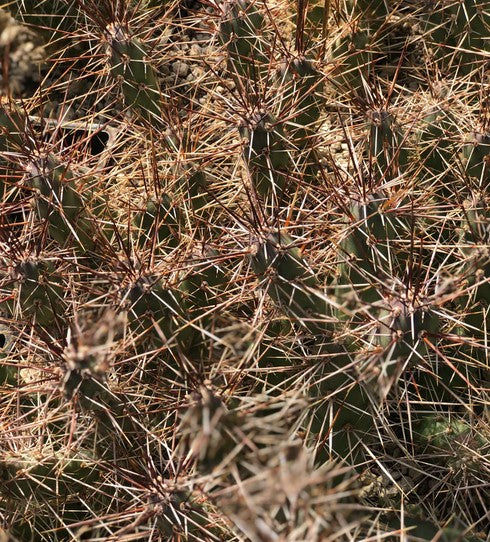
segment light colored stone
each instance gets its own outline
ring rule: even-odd
[[[184,62],[180,60],[176,60],[172,65],[172,71],[179,77],[185,77],[188,75],[189,71],[189,65]]]

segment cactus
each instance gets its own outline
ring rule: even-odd
[[[463,265],[463,276],[465,280],[465,294],[458,297],[457,301],[463,315],[463,328],[460,333],[485,340],[490,324],[490,315],[487,302],[490,298],[490,255],[488,251],[488,245],[490,237],[489,226],[489,216],[488,202],[474,193],[472,199],[466,200],[464,208],[465,212],[466,223],[460,232],[459,237],[462,252],[465,258]],[[488,358],[484,342],[481,347],[474,350],[473,354],[482,360],[487,373],[489,369]]]
[[[253,268],[258,275],[263,277],[267,293],[282,310],[291,317],[291,319],[312,332],[322,330],[331,331],[327,318],[327,304],[320,290],[316,279],[309,269],[298,248],[292,246],[292,240],[284,234],[272,234],[266,241],[258,246],[252,260]]]
[[[427,463],[432,463],[442,473],[447,473],[447,477],[457,493],[459,488],[463,486],[470,487],[474,484],[478,484],[482,470],[486,470],[485,463],[482,459],[489,449],[490,443],[485,435],[476,424],[455,416],[448,418],[435,415],[426,417],[414,426],[414,439],[418,453],[422,454]],[[477,489],[474,495],[478,501],[479,493]]]
[[[229,411],[218,396],[203,385],[198,393],[193,394],[192,400],[181,421],[181,432],[185,445],[183,449],[188,455],[197,461],[200,472],[208,473],[221,464],[233,451],[237,445],[236,428],[241,425],[242,421],[237,413]]]
[[[291,164],[290,155],[286,144],[287,140],[281,125],[274,120],[270,115],[264,112],[259,112],[252,115],[240,125],[240,134],[245,141],[243,156],[249,170],[253,185],[259,194],[265,197],[272,195],[279,199],[288,186],[288,169]]]
[[[264,18],[254,3],[247,0],[231,0],[224,3],[224,11],[219,28],[219,41],[226,46],[228,54],[228,64],[230,73],[254,81],[258,80],[267,68],[269,62],[266,49],[267,45],[262,38],[261,34],[265,23]]]
[[[11,349],[13,340],[12,333],[8,326],[0,323],[0,386],[15,386],[17,382],[17,369],[9,357],[9,353]]]
[[[111,75],[120,83],[126,106],[134,110],[144,119],[150,122],[158,122],[161,118],[161,111],[160,102],[161,96],[156,72],[148,59],[148,53],[145,44],[130,34],[128,30],[118,23],[110,23],[106,29],[109,51],[109,62]]]
[[[2,492],[10,498],[24,499],[29,495],[36,494],[39,498],[56,500],[61,497],[67,499],[72,498],[80,493],[86,493],[91,490],[91,486],[100,475],[93,458],[88,453],[84,454],[80,453],[72,457],[65,457],[49,453],[44,457],[34,454],[30,456],[13,454],[9,456],[3,456],[0,462],[0,475],[3,487]]]
[[[169,248],[174,248],[178,244],[180,223],[178,210],[173,206],[170,198],[167,194],[163,194],[158,200],[151,199],[147,202],[145,211],[141,211],[136,214],[133,220],[133,224],[136,229],[140,233],[137,240],[138,245],[142,247],[146,245],[155,243],[156,246],[164,245]]]
[[[391,275],[403,270],[404,264],[403,254],[397,257],[397,243],[402,233],[407,227],[402,217],[397,217],[394,211],[391,215],[387,206],[388,200],[381,194],[375,194],[360,202],[352,201],[349,210],[350,225],[347,234],[340,244],[339,249],[340,262],[338,271],[339,275],[336,294],[339,300],[353,308],[359,299],[364,303],[374,303],[382,298],[382,285]]]
[[[421,6],[420,13],[425,29],[432,44],[436,59],[443,61],[447,65],[454,67],[462,73],[474,73],[484,62],[485,41],[490,23],[490,17],[483,2],[471,0],[460,2],[440,2],[435,0]]]
[[[367,29],[361,28],[355,22],[350,28],[344,29],[343,33],[333,45],[330,55],[333,61],[337,61],[338,65],[334,73],[334,81],[339,93],[342,94],[348,89],[353,89],[359,92],[363,87],[363,81],[368,81],[372,70],[373,62],[373,55],[372,50],[369,46],[369,33]]]
[[[467,438],[471,436],[472,430],[470,425],[462,420],[456,419],[449,421],[441,416],[435,416],[426,418],[417,425],[417,437],[420,438],[420,442],[426,446],[433,446],[451,452],[455,452],[455,443],[459,443],[462,452],[464,449],[464,443]],[[476,445],[484,447],[485,443],[481,436],[477,435],[474,438]]]
[[[399,176],[406,168],[408,164],[408,153],[404,143],[403,138],[399,128],[390,114],[385,109],[380,111],[372,111],[369,116],[369,157],[373,162],[374,176],[379,177],[384,180],[390,180]]]
[[[187,310],[181,290],[174,288],[166,288],[158,277],[149,275],[140,277],[129,287],[126,294],[129,305],[129,319],[134,332],[138,336],[149,337],[158,344],[167,342],[171,344],[174,341],[185,350],[191,346],[194,330],[187,322],[186,314]]]
[[[53,325],[64,312],[64,291],[61,278],[52,262],[40,259],[41,260],[27,260],[19,263],[14,272],[14,278],[17,288],[17,293],[13,301],[9,301],[10,309],[13,315],[19,315],[23,318],[31,319],[33,323],[45,326]]]
[[[0,113],[0,153],[11,152],[17,150],[23,146],[23,135],[27,128],[25,115],[21,112],[20,108],[4,99],[2,99],[0,103],[1,104]]]
[[[285,86],[285,100],[288,105],[286,112],[291,108],[296,113],[290,118],[288,130],[294,143],[298,148],[303,149],[311,144],[311,139],[315,134],[320,123],[325,100],[320,97],[324,87],[322,74],[315,67],[312,61],[304,57],[297,57],[290,62],[286,62],[278,69],[278,80],[280,87]]]
[[[451,171],[450,165],[455,152],[455,147],[453,139],[455,126],[454,119],[450,112],[443,109],[432,108],[424,117],[422,127],[419,134],[419,146],[421,150],[422,168],[422,176],[432,180],[435,176],[444,188],[447,184],[446,180],[447,176]]]
[[[9,185],[8,181],[10,172],[9,163],[12,159],[9,153],[19,152],[23,145],[23,135],[27,129],[25,117],[19,108],[3,99],[0,101],[0,202],[5,203],[10,199],[7,197]]]
[[[482,190],[488,189],[490,177],[490,135],[488,134],[474,132],[474,141],[464,146],[463,151],[463,157],[465,160],[465,170],[467,175],[474,178],[478,183]]]
[[[52,153],[45,150],[40,150],[41,144],[36,135],[32,133],[32,127],[26,115],[14,103],[9,106],[0,110],[2,123],[8,133],[0,138],[0,153],[14,150],[25,155],[24,159],[15,158],[20,162],[21,170],[24,174],[24,185],[32,190],[35,195],[35,205],[40,219],[45,220],[49,223],[49,232],[52,238],[62,245],[66,243],[68,239],[74,239],[76,245],[84,251],[90,251],[94,246],[94,236],[98,228],[94,228],[93,222],[86,212],[83,198],[78,191],[76,184],[77,178],[69,164],[63,162]],[[101,214],[105,207],[104,201],[93,197],[92,207],[95,214]],[[87,185],[87,174],[83,177]],[[91,191],[84,187],[86,193]]]
[[[54,157],[48,155],[31,162],[26,167],[27,175],[26,184],[34,190],[37,195],[36,204],[39,218],[47,220],[49,224],[49,230],[50,236],[62,245],[66,243],[67,239],[74,239],[76,245],[86,252],[92,250],[95,246],[94,241],[95,231],[92,220],[86,214],[83,200],[75,185],[75,176],[68,167],[56,161]]]
[[[196,233],[198,237],[205,238],[210,228],[208,221],[210,217],[210,209],[211,205],[208,197],[207,190],[209,183],[205,171],[198,168],[191,168],[186,172],[183,189],[184,193],[187,195],[192,216],[193,223],[196,223]]]
[[[427,307],[410,308],[398,300],[392,300],[388,309],[382,309],[379,313],[379,328],[376,334],[376,341],[389,355],[394,360],[401,358],[414,364],[418,362],[417,357],[421,357],[426,349],[423,340],[424,335],[437,333],[439,329],[439,318]]]
[[[488,15],[481,2],[468,0],[410,4],[361,0],[286,3],[263,0],[230,0],[211,6],[154,2],[68,2],[59,28],[48,28],[60,15],[62,0],[44,1],[40,7],[26,0],[29,20],[51,40],[37,89],[23,89],[22,102],[4,99],[0,111],[0,311],[0,372],[2,435],[0,439],[0,514],[6,530],[21,540],[176,538],[188,540],[354,540],[380,538],[485,540],[479,530],[486,518],[488,451],[488,153],[485,86],[482,74]],[[4,91],[15,92],[11,76],[23,62],[1,31]],[[112,134],[99,154],[87,142],[93,128]],[[364,490],[365,480],[375,477],[379,468],[394,486]],[[470,136],[471,114],[479,107],[482,125]]]

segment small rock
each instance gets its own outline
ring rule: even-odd
[[[194,66],[192,69],[192,72],[193,78],[197,79],[198,78],[203,76],[204,74],[204,70],[202,67],[198,66]]]
[[[180,60],[176,60],[172,65],[172,70],[177,76],[181,77],[185,77],[188,75],[189,71],[189,65],[184,62]]]
[[[195,43],[191,44],[190,53],[192,56],[201,57],[202,55],[202,49],[200,45]]]

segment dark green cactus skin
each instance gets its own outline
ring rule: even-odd
[[[239,439],[236,429],[244,422],[237,413],[228,409],[221,399],[203,385],[199,391],[193,394],[191,403],[184,414],[180,425],[183,436],[183,442],[199,466],[199,471],[206,474],[211,473],[235,448]],[[210,420],[215,430],[206,434],[205,426],[206,420]]]
[[[456,124],[454,119],[450,112],[440,109],[433,109],[424,117],[422,127],[419,133],[419,138],[420,158],[422,162],[422,169],[420,174],[423,179],[428,178],[432,183],[435,176],[438,180],[437,187],[441,187],[443,195],[448,196],[453,193],[446,180],[451,171],[451,163],[456,151],[454,140]]]
[[[426,406],[424,401],[431,401],[451,403],[453,399],[452,393],[462,395],[467,388],[466,377],[471,379],[472,375],[468,368],[458,368],[463,376],[459,374],[440,359],[438,364],[432,360],[434,356],[431,348],[425,341],[437,346],[437,338],[441,328],[441,323],[434,307],[428,306],[409,307],[399,300],[392,300],[379,310],[376,317],[379,323],[373,338],[373,343],[382,348],[379,358],[389,377],[402,369],[406,375],[410,375],[408,382],[416,381],[413,392],[419,400],[423,400],[420,406],[416,403],[410,407],[412,419],[424,419],[426,415]],[[416,368],[421,365],[425,368],[421,371]]]
[[[184,205],[178,205],[175,197],[168,193],[161,194],[158,198],[153,197],[148,200],[144,211],[138,211],[133,218],[133,225],[136,229],[133,234],[136,238],[136,242],[139,247],[154,246],[156,251],[165,253],[174,248],[180,243],[182,231],[193,227],[196,238],[203,238],[210,229],[208,222],[208,207],[209,203],[206,190],[208,184],[205,172],[192,166],[184,168],[178,183],[177,197],[184,200]]]
[[[84,197],[82,197],[77,186],[79,179],[68,165],[63,163],[53,154],[41,154],[26,147],[26,135],[28,128],[26,117],[18,107],[13,105],[0,109],[0,119],[8,134],[0,137],[0,152],[26,150],[31,158],[23,165],[25,185],[33,191],[35,205],[39,219],[48,221],[50,237],[63,246],[73,246],[81,254],[94,250],[96,234],[103,232],[104,228],[97,227],[94,218],[87,212],[85,201],[90,202],[91,211],[96,215],[102,216],[106,207],[105,202],[98,198],[92,197],[92,190],[84,186]],[[87,185],[90,178],[86,178],[81,184]],[[0,171],[4,170],[0,161]]]
[[[418,439],[420,439],[420,444],[426,447],[435,447],[448,452],[456,452],[456,447],[461,447],[460,452],[464,451],[465,440],[468,444],[473,440],[473,444],[481,447],[488,446],[490,443],[486,443],[484,438],[479,434],[473,434],[471,426],[465,421],[457,418],[450,420],[442,416],[428,416],[419,422],[416,427],[416,434]]]
[[[316,338],[317,345],[315,349],[323,383],[312,387],[311,395],[316,398],[323,397],[335,393],[335,398],[315,409],[312,432],[317,434],[319,439],[327,438],[326,432],[333,431],[332,448],[340,457],[344,457],[355,440],[354,431],[359,430],[363,435],[372,418],[367,412],[368,400],[361,386],[348,374],[352,371],[347,369],[352,363],[352,358],[342,345],[331,339],[335,329],[329,314],[326,299],[319,288],[318,282],[297,248],[293,247],[291,239],[284,235],[273,234],[259,246],[257,252],[252,259],[252,265],[256,273],[264,280],[267,293],[281,310],[285,314],[301,329],[305,329]],[[327,412],[334,407],[334,422],[332,428],[326,420]],[[323,449],[319,449],[319,458],[326,459]],[[287,360],[279,358],[278,362],[287,366]]]
[[[277,78],[278,93],[282,96],[282,114],[288,119],[285,125],[287,132],[290,152],[293,158],[295,165],[303,180],[314,183],[319,167],[319,159],[315,147],[316,136],[322,120],[322,116],[326,101],[322,94],[324,90],[324,75],[315,68],[312,60],[301,56],[289,61],[284,62],[278,71]]]
[[[11,350],[12,342],[12,331],[6,326],[0,323],[0,387],[7,386],[15,386],[17,383],[17,369],[13,363],[9,359],[9,351]]]
[[[76,177],[68,166],[62,164],[53,156],[49,155],[30,162],[27,167],[27,177],[26,184],[36,192],[35,202],[38,215],[40,219],[48,220],[49,226],[49,235],[62,246],[71,240],[77,248],[84,252],[94,250],[96,230],[94,226],[94,219],[90,217],[86,211],[83,199],[78,191],[75,183]],[[99,202],[95,204],[96,211],[100,209],[103,205]]]
[[[120,82],[125,104],[129,108],[133,110],[144,119],[153,123],[158,123],[161,118],[160,100],[161,95],[156,72],[147,57],[148,53],[145,45],[126,30],[116,24],[111,24],[106,29],[109,45],[109,58],[110,70],[113,77]]]
[[[479,367],[472,370],[476,374],[480,373],[480,382],[488,382],[490,378],[490,364],[486,342],[490,325],[490,312],[489,308],[490,292],[490,254],[489,250],[490,238],[490,209],[486,200],[475,195],[472,199],[465,202],[465,209],[466,223],[460,232],[459,244],[464,257],[462,272],[465,278],[464,293],[456,299],[458,310],[462,316],[462,325],[458,331],[463,337],[473,337],[472,346],[464,346],[463,351],[472,358],[479,360]]]
[[[128,290],[127,297],[130,304],[129,311],[130,324],[137,335],[148,336],[156,345],[176,340],[178,345],[184,350],[188,350],[193,341],[194,329],[188,324],[188,310],[181,291],[175,288],[165,288],[158,278],[150,276],[138,279]]]
[[[213,229],[213,201],[209,194],[209,181],[205,171],[192,165],[185,173],[182,186],[183,197],[186,203],[187,214],[191,217],[186,223],[186,227],[192,229],[194,237],[205,241],[211,237]]]
[[[58,539],[68,540],[74,534],[66,527],[91,517],[86,506],[81,501],[93,496],[93,489],[100,483],[101,475],[100,465],[89,451],[80,451],[69,455],[51,452],[45,457],[38,453],[26,454],[17,454],[11,453],[0,458],[0,474],[2,502],[9,508],[14,509],[22,506],[27,500],[30,504],[32,517],[20,518],[11,526],[12,532],[18,538],[14,540],[47,540],[38,533],[56,528]],[[90,506],[92,510],[97,509],[99,505],[92,497]],[[57,507],[57,515],[49,514],[50,507]]]
[[[208,203],[207,192],[206,190],[208,185],[207,177],[204,171],[196,168],[194,171],[190,171],[188,175],[186,175],[186,191],[189,195],[191,208],[193,209],[197,221],[203,220],[205,216],[205,208]]]
[[[94,483],[100,476],[100,471],[90,456],[60,457],[50,454],[48,458],[41,458],[11,455],[0,459],[0,478],[2,482],[2,493],[9,498],[26,499],[34,495],[45,500],[55,500],[61,497],[67,499],[72,498],[80,493],[86,493],[90,491],[90,484]]]
[[[151,245],[154,243],[157,247],[174,248],[178,245],[181,219],[180,218],[178,209],[174,206],[169,195],[164,194],[158,199],[151,199],[147,202],[145,211],[138,212],[133,219],[133,224],[139,233],[137,242],[140,247]]]
[[[473,133],[474,139],[473,143],[465,145],[463,149],[463,157],[465,161],[465,170],[467,175],[475,179],[482,190],[488,190],[490,178],[490,134],[477,133]]]
[[[360,14],[372,23],[375,18],[380,17],[385,17],[390,12],[390,8],[388,3],[384,2],[379,2],[376,0],[347,0],[346,4],[347,4],[348,9],[352,10]]]
[[[265,197],[272,195],[281,196],[288,186],[288,169],[291,163],[290,155],[288,151],[287,139],[281,124],[277,123],[269,114],[260,112],[252,115],[248,121],[241,124],[240,128],[240,134],[245,141],[243,156],[248,167],[253,184],[259,194]]]
[[[385,180],[390,180],[399,176],[406,168],[408,164],[408,153],[403,141],[403,137],[399,129],[394,120],[388,111],[382,110],[380,111],[373,111],[370,113],[369,130],[369,157],[373,162],[373,167],[376,177]]]
[[[312,332],[327,331],[333,331],[327,319],[327,304],[319,289],[317,280],[302,257],[299,249],[292,246],[292,240],[284,234],[272,234],[266,241],[258,246],[256,254],[252,257],[252,266],[255,272],[264,280],[268,294],[282,311],[293,319],[300,327],[304,327]]]
[[[23,136],[26,131],[26,121],[25,117],[19,108],[15,106],[15,104],[2,101],[0,104],[0,153],[16,151],[23,146]]]
[[[208,513],[199,501],[190,492],[182,490],[174,490],[170,495],[166,495],[165,500],[156,520],[156,524],[160,533],[168,540],[180,538],[184,536],[189,539],[201,539],[204,532],[213,534],[216,539],[222,539],[224,533],[220,530],[219,526],[214,526],[210,520]]]
[[[45,43],[62,40],[69,45],[73,46],[68,37],[72,33],[76,31],[77,25],[78,5],[75,1],[53,0],[39,2],[36,0],[23,0],[18,4],[13,4],[10,9],[17,10],[19,13],[13,13],[16,19],[19,19],[35,28],[37,35],[41,35]]]
[[[421,308],[410,309],[400,301],[392,301],[389,308],[382,309],[379,313],[379,328],[376,335],[376,341],[386,352],[385,361],[401,359],[404,361],[411,360],[412,365],[419,363],[421,356],[426,353],[427,349],[422,338],[427,335],[433,335],[439,332],[439,318],[429,309],[425,310]]]
[[[225,4],[223,17],[220,24],[218,35],[221,43],[226,46],[228,53],[228,67],[231,74],[240,76],[252,81],[257,81],[269,64],[266,48],[266,44],[261,37],[264,24],[264,19],[253,3],[246,0],[231,0]]]
[[[324,87],[322,74],[315,68],[312,61],[304,57],[300,57],[283,64],[278,73],[279,85],[286,87],[285,98],[289,108],[296,112],[288,122],[288,131],[295,146],[302,149],[310,143],[318,128],[325,101],[321,96]],[[289,116],[291,114],[288,110],[285,114]]]
[[[339,93],[343,93],[348,89],[353,89],[359,91],[362,89],[363,79],[368,80],[373,64],[373,57],[372,48],[369,47],[369,31],[360,28],[356,25],[349,34],[342,36],[333,46],[331,53],[332,61],[341,60],[333,75],[333,81],[337,86]]]
[[[468,484],[480,482],[482,474],[485,468],[483,459],[490,449],[490,441],[486,437],[467,421],[456,416],[449,417],[438,415],[430,415],[415,423],[413,435],[417,453],[422,454],[425,462],[434,464],[450,473],[456,484],[464,483]]]
[[[183,302],[188,309],[188,319],[193,322],[188,344],[187,352],[192,359],[201,361],[209,359],[213,348],[213,341],[210,336],[214,328],[215,322],[219,315],[219,305],[223,300],[229,280],[225,268],[205,260],[202,265],[197,261],[191,261],[192,269],[179,286],[179,290],[182,294]],[[211,261],[217,254],[209,249],[208,254]]]
[[[463,253],[467,259],[464,265],[468,283],[469,296],[463,296],[458,299],[467,315],[464,321],[472,327],[471,333],[478,334],[487,332],[490,322],[488,308],[488,303],[490,299],[490,255],[488,247],[490,242],[490,209],[487,201],[477,198],[472,200],[468,200],[465,205],[465,212],[467,224],[460,233],[460,239]]]
[[[324,381],[318,388],[318,397],[332,397],[328,404],[321,405],[316,411],[313,428],[319,436],[328,436],[332,449],[341,458],[354,465],[361,463],[366,458],[359,442],[371,436],[375,418],[372,412],[372,397],[376,395],[377,383],[370,381],[362,382],[362,372],[357,368],[362,361],[355,345],[347,342],[343,347],[335,342],[319,345],[319,355],[325,358],[323,377]],[[372,341],[378,349],[371,354],[382,369],[384,378],[391,379],[404,367],[408,369],[419,364],[427,349],[423,339],[426,335],[433,341],[433,335],[439,331],[439,319],[431,310],[416,309],[411,314],[402,303],[393,301],[389,304],[385,301],[377,304],[370,311],[380,324],[373,334]],[[455,389],[460,380],[439,370],[437,378],[445,378],[445,383]],[[325,425],[328,413],[333,407],[333,422],[331,427]],[[326,460],[326,450],[319,450],[319,458]],[[325,435],[326,429],[333,434]],[[433,389],[434,383],[431,379],[430,383]]]
[[[211,263],[207,260],[201,265],[198,261],[194,262],[192,272],[186,277],[180,289],[188,294],[186,298],[190,306],[194,308],[194,313],[202,313],[206,312],[215,305],[217,300],[228,282],[228,278],[223,267],[217,264]],[[211,261],[218,256],[216,251],[208,250],[208,256]]]
[[[490,15],[488,11],[486,2],[482,0],[472,0],[445,2],[437,0],[422,5],[419,14],[427,32],[431,39],[436,58],[458,69],[460,73],[469,73],[478,69],[485,61],[485,57],[482,53],[487,50],[488,29],[490,28]]]
[[[6,203],[8,200],[7,196],[9,187],[9,183],[4,181],[9,180],[9,164],[8,155],[3,153],[19,152],[23,145],[23,139],[26,129],[26,120],[20,109],[13,104],[1,101],[0,104],[0,203]]]
[[[263,373],[263,385],[260,391],[267,391],[267,393],[274,396],[283,393],[288,383],[288,379],[295,374],[296,368],[301,362],[301,357],[296,357],[294,351],[286,354],[278,342],[291,331],[291,322],[286,316],[278,320],[274,320],[269,323],[261,339],[260,343],[257,343],[257,353],[258,365]]]
[[[228,410],[219,396],[206,395],[189,413],[188,431],[174,431],[179,409],[159,404],[161,394],[178,401],[190,382],[216,377],[232,384],[229,397],[239,402],[250,386],[228,381],[226,350],[215,342],[231,320],[251,332],[250,353],[236,349],[240,373],[260,369],[254,381],[263,396],[283,401],[292,392],[306,395],[311,407],[306,431],[316,448],[317,465],[334,456],[363,470],[373,458],[364,448],[380,437],[372,453],[380,453],[393,427],[406,430],[404,412],[409,411],[413,450],[429,456],[444,452],[434,465],[458,469],[467,461],[477,471],[475,456],[488,453],[488,443],[463,419],[451,418],[456,397],[466,404],[470,385],[488,365],[487,345],[489,284],[488,209],[482,198],[464,208],[463,232],[450,225],[452,240],[461,234],[447,259],[449,268],[457,270],[462,287],[448,309],[431,301],[434,266],[420,247],[420,291],[403,281],[415,266],[418,218],[409,223],[392,203],[413,187],[400,181],[419,164],[409,168],[407,145],[394,117],[380,106],[370,116],[365,136],[370,191],[380,190],[358,201],[348,200],[343,235],[337,246],[338,278],[321,276],[311,269],[305,255],[285,233],[268,233],[271,224],[283,227],[287,211],[311,212],[321,191],[313,182],[320,166],[315,150],[325,102],[325,78],[309,58],[290,56],[277,77],[280,105],[265,86],[278,56],[265,30],[268,23],[252,0],[231,0],[226,4],[218,35],[228,54],[228,72],[247,111],[239,132],[245,141],[242,158],[250,174],[252,211],[275,198],[274,217],[265,204],[259,221],[247,225],[261,238],[250,261],[255,277],[238,261],[232,278],[222,255],[207,246],[244,244],[224,217],[235,213],[237,200],[226,199],[239,181],[213,169],[209,173],[227,187],[224,198],[216,186],[210,192],[205,173],[194,164],[181,166],[195,152],[174,134],[164,142],[180,155],[158,154],[155,164],[172,180],[128,219],[128,252],[139,264],[151,251],[149,269],[120,291],[128,324],[106,367],[96,365],[105,356],[87,356],[65,370],[63,407],[71,401],[98,429],[86,432],[98,455],[94,458],[51,452],[48,458],[5,454],[0,460],[1,495],[22,504],[33,497],[52,506],[58,517],[46,520],[46,532],[58,521],[69,526],[69,514],[58,513],[62,499],[74,504],[73,524],[88,518],[103,522],[132,495],[162,537],[202,539],[205,531],[218,541],[227,535],[208,529],[212,515],[187,488],[202,474],[216,474],[237,448],[248,446],[244,410]],[[112,285],[118,268],[112,256],[82,260],[81,268],[71,251],[98,253],[104,204],[84,189],[77,167],[64,166],[54,153],[39,158],[27,144],[25,120],[15,109],[9,117],[0,108],[0,153],[22,150],[26,164],[24,180],[32,193],[38,218],[46,225],[49,249],[64,249],[67,276],[44,259],[22,261],[15,270],[14,287],[1,286],[16,299],[5,303],[38,343],[49,335],[51,364],[75,315],[63,314],[70,300],[82,322],[87,304],[63,284],[100,294],[99,276],[106,270]],[[462,163],[470,185],[488,188],[490,140],[481,133],[457,155],[457,133],[452,115],[437,109],[423,119],[416,155],[421,163],[414,193],[425,205],[427,193],[452,198]],[[125,106],[141,121],[134,147],[145,146],[144,134],[162,127],[162,95],[146,44],[114,22],[106,28],[109,74],[118,81]],[[344,64],[331,74],[339,92],[359,98],[371,85],[370,75],[379,59],[383,20],[392,8],[390,1],[346,0],[337,10],[351,11],[352,32],[334,45],[333,57]],[[462,48],[463,70],[476,68],[484,55],[472,50],[486,45],[487,16],[477,3],[466,0],[442,7],[426,25],[434,43],[439,41],[437,24],[453,12],[447,58],[452,55],[451,47]],[[176,439],[207,438],[206,446],[191,446],[190,472],[167,440],[170,461],[187,479],[169,490],[164,472],[166,492],[147,503],[139,499],[146,480],[138,471],[138,454],[153,453],[168,436]],[[442,317],[455,314],[462,327],[450,340],[471,339],[469,357],[480,373],[462,361],[464,378],[440,360],[450,349],[444,341],[455,326]],[[394,527],[414,526],[413,537],[463,540],[461,533],[408,517]],[[276,308],[271,322],[258,313],[250,326],[254,299],[241,289],[254,279]],[[23,395],[18,368],[2,350],[0,327],[0,388]],[[407,405],[391,427],[383,425],[396,410],[391,399],[400,397],[397,377],[416,376],[416,393],[404,378]],[[119,493],[100,514],[101,474],[125,476],[122,487],[113,476],[110,487]],[[308,221],[293,224],[305,228],[306,244],[325,257],[323,270],[333,263],[332,252],[309,243],[319,239]],[[331,190],[352,194],[356,188],[333,174]],[[93,489],[94,515],[74,503]],[[47,435],[64,446],[65,428],[60,421]],[[110,385],[108,370],[133,395],[126,396]],[[158,410],[158,422],[144,428],[148,411]],[[34,411],[20,398],[21,421]],[[392,387],[388,399],[379,390],[386,377]],[[213,164],[216,148],[210,148],[202,163]],[[435,247],[434,259],[447,257],[446,248]],[[177,280],[171,266],[173,256],[181,270]],[[327,207],[322,218],[330,219],[338,210]],[[287,436],[305,438],[294,425]],[[37,524],[31,533],[21,534],[21,539],[35,539]],[[221,416],[212,433],[205,434],[209,424]],[[112,156],[123,161],[134,155],[124,152]],[[102,292],[99,307],[113,300]],[[428,343],[441,347],[442,356],[430,350]],[[205,131],[198,134],[205,146],[210,142]],[[202,253],[198,254],[194,239],[202,241]],[[30,406],[40,407],[28,390]],[[461,23],[465,8],[472,20]],[[267,103],[267,111],[259,110],[256,102]],[[251,463],[243,480],[258,466]],[[158,141],[151,140],[152,148],[159,154]],[[128,370],[134,383],[123,382]],[[423,240],[432,244],[432,229]],[[7,192],[0,179],[0,198]],[[443,412],[441,419],[426,413]],[[219,485],[228,484],[226,472]],[[386,195],[378,186],[388,184]],[[296,194],[303,200],[296,208]]]
[[[402,231],[405,227],[402,219],[383,211],[383,205],[387,199],[380,195],[375,195],[368,198],[366,202],[352,202],[350,208],[350,220],[352,224],[351,230],[341,243],[339,253],[341,260],[339,267],[339,276],[336,297],[350,308],[355,308],[359,300],[366,304],[372,304],[381,299],[382,284],[394,272],[403,267],[403,258],[397,258],[396,244]],[[343,315],[339,311],[339,317],[343,319]]]
[[[28,318],[34,323],[44,326],[51,326],[64,312],[64,290],[59,277],[52,262],[40,260],[36,261],[31,260],[20,263],[15,272],[16,287],[18,292],[15,300],[7,302],[13,315],[19,311],[23,318]]]
[[[440,528],[433,523],[429,521],[409,515],[405,513],[402,519],[393,515],[383,518],[386,522],[390,529],[398,530],[403,527],[406,531],[407,540],[410,542],[431,541],[437,540],[439,542],[482,542],[483,539],[479,537],[464,536],[464,529],[449,527]],[[386,539],[390,542],[395,542],[394,538],[389,537]]]
[[[328,16],[331,11],[330,3],[325,3],[324,0],[311,0],[306,7],[307,12],[304,15],[304,30],[303,35],[296,37],[298,50],[304,50],[303,45],[307,48],[311,40],[315,40],[324,37],[328,20]],[[293,15],[293,22],[296,26],[298,23],[298,14],[296,11]],[[299,44],[297,40],[301,40]]]
[[[78,403],[83,410],[94,416],[98,423],[98,429],[101,435],[113,437],[115,431],[119,434],[123,434],[127,438],[134,434],[134,425],[130,415],[130,411],[126,407],[128,400],[124,401],[108,388],[105,374],[89,359],[68,370],[64,377],[63,388],[66,397],[71,400],[76,397]],[[100,444],[97,448],[98,454],[101,458],[111,454]]]

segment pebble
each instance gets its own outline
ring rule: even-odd
[[[201,57],[202,53],[202,49],[200,45],[195,43],[191,44],[190,53],[192,56]]]
[[[189,65],[184,62],[180,60],[176,60],[172,65],[172,70],[177,76],[181,77],[185,77],[188,75],[189,71]]]
[[[410,478],[415,482],[419,481],[420,480],[425,477],[425,476],[424,472],[419,470],[411,469],[410,472]]]
[[[203,68],[199,66],[196,66],[192,68],[192,70],[193,78],[197,78],[196,79],[203,76],[204,74],[204,70]]]
[[[398,480],[402,479],[402,474],[400,471],[394,470],[391,472],[391,476],[394,481],[398,481]]]

